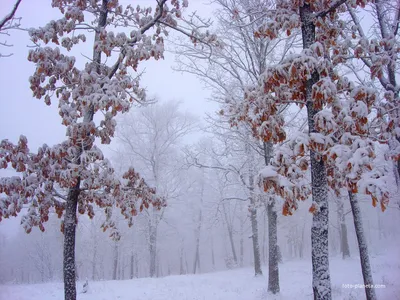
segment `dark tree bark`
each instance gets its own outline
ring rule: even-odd
[[[313,284],[314,300],[329,300],[332,298],[331,291],[331,285],[329,269],[329,254],[328,239],[329,213],[327,191],[327,182],[325,165],[322,159],[317,159],[315,151],[310,150],[312,191],[312,198],[319,208],[313,215],[313,220],[311,232],[312,248]],[[313,13],[309,4],[304,4],[300,9],[300,14],[303,45],[303,49],[309,49],[311,45],[315,42],[315,29]],[[318,72],[315,70],[310,79],[307,80],[305,89],[306,91],[306,102],[308,117],[308,125],[310,133],[316,132],[314,124],[314,117],[318,111],[314,108],[314,104],[312,98],[312,88],[314,84],[318,82],[319,78]]]
[[[268,224],[268,243],[269,247],[268,264],[269,273],[268,284],[268,291],[274,294],[279,293],[280,289],[279,276],[279,257],[277,239],[277,214],[275,210],[274,211],[275,200],[271,197],[266,205],[267,210]],[[271,143],[264,143],[264,153],[265,165],[269,166],[272,155],[273,148]]]
[[[249,139],[245,146],[246,151],[247,155],[251,157],[251,161],[249,163],[249,186],[250,198],[249,196],[250,203],[249,207],[251,224],[252,232],[253,254],[254,258],[254,268],[255,276],[258,276],[262,275],[261,264],[260,248],[259,243],[258,226],[257,213],[256,200],[254,190],[255,186],[254,177],[254,172],[255,174],[253,163],[252,165],[253,158],[249,144],[250,140]]]
[[[349,192],[349,197],[352,210],[355,228],[359,248],[361,267],[363,276],[364,284],[365,286],[369,286],[369,288],[365,288],[366,298],[368,300],[376,300],[377,298],[375,292],[373,281],[371,268],[369,258],[367,243],[364,232],[362,221],[361,211],[359,205],[358,200],[355,194]]]
[[[259,276],[262,275],[261,264],[260,251],[258,235],[257,209],[253,206],[255,206],[254,199],[255,198],[251,197],[250,202],[250,215],[252,231],[253,252],[254,258],[254,266],[255,276]]]
[[[75,254],[75,245],[76,223],[76,214],[78,199],[80,191],[80,180],[78,177],[78,181],[74,188],[71,188],[69,191],[66,206],[64,221],[64,237],[63,268],[64,286],[64,290],[65,300],[76,300],[76,277]]]
[[[279,280],[279,257],[277,241],[277,214],[274,208],[274,202],[267,204],[267,208],[269,224],[268,228],[269,240],[269,268],[268,287],[268,291],[274,294],[279,293],[280,289]]]

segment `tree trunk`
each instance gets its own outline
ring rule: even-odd
[[[253,250],[254,260],[254,266],[255,276],[262,275],[261,264],[260,249],[259,245],[258,226],[257,214],[256,201],[254,193],[254,167],[252,163],[253,159],[253,156],[250,149],[249,144],[250,140],[249,139],[245,146],[246,152],[251,158],[248,169],[249,173],[249,186],[250,198],[249,196],[250,204],[249,208],[251,221],[252,233]]]
[[[372,275],[368,251],[367,242],[365,238],[363,226],[362,221],[361,212],[357,198],[355,194],[349,192],[349,197],[352,210],[355,228],[359,249],[360,255],[361,267],[363,276],[364,284],[365,286],[369,286],[369,288],[365,288],[366,298],[368,300],[377,300],[375,292]]]
[[[241,204],[240,209],[240,267],[242,268],[244,265],[244,223],[245,221],[243,219],[243,207]]]
[[[340,234],[340,247],[343,259],[350,257],[349,242],[348,244],[347,227],[345,222],[344,205],[342,199],[338,199],[337,201],[338,211],[339,226],[340,226],[339,230]]]
[[[279,274],[279,260],[280,256],[278,252],[277,235],[277,214],[274,209],[275,201],[272,197],[268,202],[267,206],[268,224],[268,244],[269,248],[268,263],[269,274],[268,285],[268,291],[274,294],[279,293],[280,289]],[[272,151],[273,151],[271,143],[264,143],[264,153],[265,165],[269,165],[272,155]]]
[[[133,251],[132,251],[130,259],[130,279],[133,279],[134,277],[134,256]]]
[[[331,285],[329,269],[329,254],[328,239],[329,213],[327,191],[327,183],[325,165],[322,159],[316,157],[316,152],[310,149],[311,171],[312,193],[312,200],[317,204],[318,208],[313,215],[313,220],[311,232],[312,248],[313,284],[314,300],[329,300],[332,298],[331,291]],[[309,4],[304,4],[300,9],[300,14],[303,45],[303,49],[309,49],[311,45],[315,42],[315,29],[313,12]],[[314,117],[318,111],[314,108],[314,104],[312,98],[312,87],[319,79],[318,71],[314,71],[310,79],[307,80],[305,89],[306,91],[306,102],[308,117],[308,125],[310,133],[316,132],[314,124]]]
[[[135,267],[135,277],[138,278],[139,276],[139,260],[137,254],[134,255]]]
[[[200,272],[200,255],[199,251],[200,245],[200,238],[202,222],[202,210],[204,191],[204,172],[203,174],[203,179],[201,188],[200,199],[200,209],[198,218],[198,222],[196,232],[196,247],[194,263],[193,270],[193,274],[196,274],[197,267],[198,267]]]
[[[92,263],[92,280],[94,281],[96,278],[96,272],[97,256],[97,240],[95,236],[94,243],[94,247]]]
[[[277,214],[274,208],[274,202],[268,203],[267,207],[268,217],[268,224],[269,246],[269,270],[268,287],[268,291],[274,294],[279,293],[280,289],[279,280],[279,264],[278,266],[279,259],[277,239]]]
[[[157,230],[155,226],[151,224],[149,229],[150,233],[149,239],[149,243],[150,263],[150,277],[155,277],[156,275],[156,256],[157,250],[156,250]]]
[[[183,261],[184,251],[184,243],[182,240],[181,244],[180,255],[180,275],[181,275],[185,274],[184,269]]]
[[[255,205],[253,197],[251,197],[250,202],[251,202],[250,211],[250,215],[252,231],[253,252],[254,258],[254,266],[255,276],[257,276],[262,275],[261,264],[260,254],[260,250],[258,236],[258,230],[257,213],[257,209],[254,207]]]
[[[263,263],[266,264],[267,255],[266,246],[266,230],[267,224],[266,217],[267,217],[265,213],[263,213],[263,244],[262,251]]]
[[[214,250],[213,239],[211,235],[211,253],[212,265],[212,269],[215,270],[215,259]]]
[[[75,186],[76,187],[70,189],[68,195],[66,206],[64,221],[64,239],[63,268],[64,286],[64,290],[65,300],[76,300],[76,277],[75,254],[75,246],[76,224],[76,214],[79,192],[80,184],[80,180],[78,177],[78,181]]]
[[[237,257],[235,245],[234,243],[233,232],[232,224],[230,224],[228,216],[226,211],[226,207],[224,201],[222,205],[222,206],[227,227],[229,239],[233,257],[234,263],[236,267],[237,265]]]
[[[113,275],[112,279],[115,280],[117,280],[118,261],[118,245],[116,242],[114,246],[114,250],[113,267]]]

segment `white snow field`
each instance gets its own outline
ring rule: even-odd
[[[287,261],[280,265],[280,281],[281,293],[277,296],[269,295],[266,290],[268,274],[267,269],[263,267],[264,277],[254,277],[252,268],[245,268],[219,272],[196,275],[177,275],[160,278],[146,278],[117,281],[105,281],[89,282],[89,291],[85,294],[81,294],[83,282],[77,282],[78,300],[215,300],[224,300],[293,299],[300,300],[313,298],[311,284],[311,261],[304,260],[300,261]],[[333,298],[342,300],[359,299],[365,299],[364,288],[348,288],[341,286],[348,284],[362,284],[362,277],[359,259],[354,257],[346,260],[339,258],[331,258],[330,265],[333,294]],[[379,300],[395,300],[400,299],[400,252],[383,256],[371,257],[374,281],[375,284],[386,286],[375,289]],[[63,286],[61,282],[53,283],[22,285],[0,285],[0,300],[63,300]]]

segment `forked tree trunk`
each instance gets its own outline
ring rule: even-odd
[[[80,179],[78,177],[78,181],[74,188],[70,188],[68,195],[64,219],[64,237],[63,268],[64,286],[64,290],[65,300],[76,300],[76,283],[75,248],[76,220],[76,214],[80,183]]]
[[[317,159],[315,151],[310,149],[312,193],[312,198],[319,208],[313,215],[313,220],[311,232],[312,250],[313,282],[313,291],[315,300],[332,300],[330,275],[329,270],[329,255],[328,238],[329,214],[327,188],[327,182],[325,165],[322,159]],[[302,33],[303,49],[309,49],[311,45],[315,42],[315,35],[314,14],[309,4],[304,4],[300,8],[300,16]],[[308,117],[308,125],[310,133],[316,132],[314,124],[314,117],[318,111],[314,108],[314,104],[312,98],[312,88],[314,84],[318,82],[319,78],[317,71],[314,71],[310,79],[307,80],[305,89],[306,93],[306,102]]]
[[[349,196],[354,222],[357,239],[359,248],[360,256],[361,267],[363,276],[364,284],[366,286],[370,286],[365,288],[366,298],[368,300],[376,300],[377,298],[375,292],[372,275],[368,251],[367,242],[364,233],[360,207],[356,195],[350,192],[349,191]]]

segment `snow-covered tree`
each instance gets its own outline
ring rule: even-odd
[[[53,0],[51,5],[60,11],[63,16],[29,32],[32,42],[37,46],[29,51],[28,60],[34,63],[36,68],[29,80],[34,97],[41,99],[48,105],[57,100],[62,123],[66,128],[67,140],[52,147],[44,145],[35,153],[30,152],[26,138],[22,136],[16,145],[4,139],[0,145],[0,168],[12,167],[21,177],[0,178],[0,193],[6,193],[0,204],[0,220],[23,212],[22,224],[28,233],[35,225],[43,231],[50,211],[54,209],[59,217],[63,217],[62,230],[64,234],[64,270],[65,300],[76,300],[75,271],[75,249],[76,211],[93,217],[93,204],[103,207],[107,218],[102,228],[116,227],[112,217],[112,206],[119,206],[123,215],[131,222],[132,217],[150,205],[160,209],[163,202],[132,167],[125,173],[122,181],[118,179],[112,167],[95,143],[97,138],[104,144],[110,143],[116,128],[115,116],[129,110],[133,103],[146,101],[146,94],[139,84],[139,77],[132,76],[129,72],[135,72],[140,61],[163,58],[163,39],[167,28],[177,28],[177,21],[182,15],[181,9],[187,6],[187,1],[156,1],[155,7],[123,6],[116,0],[97,0],[93,1],[71,0]],[[75,45],[93,40],[93,57],[78,64],[77,57],[68,54]],[[130,31],[128,35],[123,31],[114,34],[113,27],[129,27]],[[112,229],[111,236],[118,240],[118,232]],[[200,39],[193,30],[190,37]]]
[[[297,206],[296,201],[305,199],[307,195],[305,188],[286,179],[302,178],[302,170],[311,169],[311,188],[313,203],[309,211],[313,213],[313,224],[311,232],[312,244],[313,285],[314,299],[331,299],[328,252],[328,184],[333,188],[345,187],[352,193],[362,192],[371,195],[374,203],[379,201],[383,210],[387,206],[388,196],[382,171],[371,166],[374,154],[373,145],[368,135],[368,116],[374,103],[377,99],[374,90],[362,85],[356,85],[340,74],[338,69],[344,62],[343,54],[349,45],[341,40],[345,33],[345,22],[339,18],[346,9],[343,1],[316,1],[312,2],[276,1],[274,9],[265,11],[263,16],[266,20],[254,34],[258,36],[274,39],[284,32],[288,35],[300,30],[304,48],[300,53],[288,55],[279,64],[267,67],[265,72],[260,76],[259,85],[245,93],[246,104],[240,107],[232,103],[236,116],[231,123],[245,121],[253,126],[255,135],[266,142],[281,143],[287,138],[284,127],[285,121],[277,112],[287,103],[296,103],[301,107],[306,106],[308,117],[308,134],[301,132],[292,142],[283,144],[275,155],[276,166],[264,170],[264,190],[274,190],[285,199],[284,214],[291,214]],[[352,7],[365,6],[365,1],[353,1],[348,3]],[[341,173],[336,170],[341,163],[347,168]],[[305,157],[306,152],[310,152],[310,162]],[[333,174],[343,175],[342,179]]]

